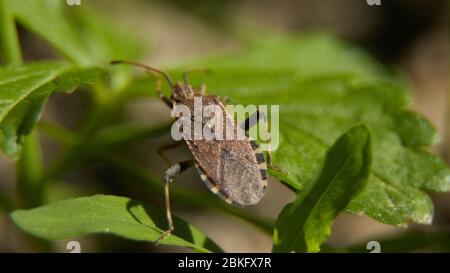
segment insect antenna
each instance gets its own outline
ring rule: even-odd
[[[122,64],[127,64],[137,66],[146,69],[146,70],[155,72],[160,74],[163,75],[169,84],[172,89],[175,85],[171,77],[166,73],[165,72],[155,68],[142,64],[136,62],[128,61],[115,60],[110,63],[111,65]]]

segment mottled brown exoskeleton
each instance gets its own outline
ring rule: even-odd
[[[166,78],[172,90],[170,99],[161,92],[158,83],[156,93],[171,109],[177,105],[186,105],[194,114],[194,97],[202,96],[202,106],[217,105],[222,109],[224,123],[232,124],[235,133],[245,132],[243,140],[219,140],[215,139],[211,140],[193,140],[183,137],[193,156],[193,159],[173,164],[164,156],[163,151],[179,146],[182,142],[171,143],[160,148],[158,152],[170,165],[165,174],[165,194],[168,228],[159,238],[156,243],[168,236],[174,229],[169,200],[169,187],[174,177],[180,174],[193,165],[195,166],[204,182],[211,191],[230,204],[243,207],[253,205],[259,202],[264,194],[267,184],[267,175],[266,160],[255,141],[248,137],[248,130],[257,123],[261,117],[266,121],[264,113],[256,112],[238,127],[234,120],[226,110],[223,100],[219,96],[206,95],[204,85],[197,89],[188,84],[187,77],[188,71],[183,74],[184,83],[174,83],[168,74],[152,67],[133,62],[123,61],[115,61],[111,64],[125,63],[141,67],[147,70],[161,74]],[[212,123],[211,117],[203,117],[201,121],[203,125]],[[267,151],[267,163],[270,164],[270,153]],[[225,130],[224,126],[213,130]],[[183,118],[177,115],[175,119]]]

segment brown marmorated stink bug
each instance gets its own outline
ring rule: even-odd
[[[114,61],[110,64],[129,64],[143,68],[150,72],[155,72],[162,75],[168,82],[172,90],[171,98],[166,97],[160,90],[160,84],[157,84],[157,95],[172,109],[178,105],[186,105],[194,113],[194,97],[202,97],[202,107],[213,105],[220,107],[224,122],[232,125],[233,132],[238,134],[242,132],[245,138],[229,140],[188,139],[183,133],[183,137],[193,155],[193,159],[173,164],[164,156],[163,151],[179,146],[183,142],[176,142],[165,145],[157,151],[170,165],[165,174],[165,191],[166,213],[169,228],[157,239],[156,244],[167,237],[174,230],[169,199],[169,186],[174,178],[193,165],[195,166],[204,182],[211,191],[230,204],[243,207],[253,205],[260,201],[265,192],[267,181],[267,174],[266,159],[260,151],[257,143],[248,136],[248,131],[262,117],[267,124],[266,118],[263,112],[256,111],[238,127],[235,122],[224,106],[224,100],[217,96],[205,94],[205,84],[198,89],[188,84],[187,77],[189,71],[183,73],[184,83],[174,82],[168,74],[155,68],[129,61]],[[213,123],[211,117],[202,117],[200,122],[204,125]],[[271,165],[270,150],[266,152],[268,166]],[[226,130],[224,125],[219,126],[213,130]],[[195,131],[194,125],[189,130]],[[176,120],[183,117],[175,116]]]

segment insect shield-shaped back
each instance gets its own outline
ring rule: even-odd
[[[258,203],[264,194],[267,185],[265,164],[263,166],[255,161],[251,160],[236,149],[229,147],[220,147],[219,155],[217,159],[217,167],[214,178],[197,163],[196,166],[202,179],[212,192],[217,194],[228,203],[239,206],[250,206]],[[235,148],[239,149],[243,147],[239,145]]]
[[[267,183],[266,163],[264,157],[258,150],[258,145],[252,140],[247,137],[244,130],[236,124],[231,116],[227,111],[219,97],[202,95],[193,90],[195,95],[192,99],[185,95],[190,91],[181,87],[174,88],[174,97],[180,98],[175,104],[172,113],[177,120],[176,127],[180,130],[179,134],[186,142],[193,155],[196,167],[202,179],[211,191],[219,196],[230,204],[241,206],[249,206],[258,203],[264,194]],[[214,115],[204,115],[206,108],[217,108],[221,111],[214,111]],[[205,131],[213,131],[215,138],[205,137]]]

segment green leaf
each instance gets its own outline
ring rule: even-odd
[[[372,170],[368,185],[362,194],[352,200],[347,211],[357,214],[365,214],[381,222],[404,227],[409,220],[429,224],[433,216],[433,206],[427,191],[443,192],[450,190],[450,170],[443,161],[427,150],[427,146],[434,144],[438,138],[434,127],[421,115],[409,110],[411,106],[408,85],[405,81],[392,74],[361,50],[328,35],[320,33],[307,33],[300,36],[288,37],[268,35],[244,50],[214,56],[188,63],[173,70],[177,75],[186,68],[205,67],[212,69],[211,75],[190,74],[190,81],[195,87],[206,82],[208,93],[230,97],[230,104],[279,105],[280,145],[273,153],[273,161],[288,173],[270,172],[295,191],[309,191],[318,180],[327,151],[337,138],[360,122],[366,124],[372,136],[373,154]]]
[[[299,194],[294,202],[287,205],[280,214],[275,225],[274,234],[274,245],[273,250],[277,252],[316,252],[320,251],[320,246],[329,238],[332,223],[339,213],[344,210],[352,199],[365,188],[370,174],[372,155],[370,136],[368,129],[363,124],[353,128],[337,140],[328,152],[321,175],[310,192],[303,192]]]
[[[18,66],[0,67],[0,147],[6,155],[16,160],[20,155],[24,137],[29,134],[41,115],[44,106],[48,98],[53,92],[62,91],[70,91],[82,84],[93,83],[104,74],[103,70],[94,67],[86,68],[81,68],[64,63],[56,62],[41,62]]]
[[[88,197],[83,197],[60,201],[30,210],[15,210],[11,215],[13,222],[23,230],[38,237],[50,240],[67,240],[94,233],[102,233],[111,234],[133,240],[146,241],[155,241],[163,232],[167,224],[165,215],[160,209],[123,197],[103,195],[96,195]],[[221,250],[217,245],[197,229],[179,218],[175,217],[174,222],[175,229],[172,235],[163,240],[160,244],[183,246],[188,247],[200,252],[207,252],[211,251],[220,252]]]
[[[28,29],[46,40],[52,45],[68,59],[79,64],[88,65],[108,64],[112,59],[123,58],[135,58],[142,50],[132,35],[118,32],[116,27],[103,19],[89,8],[89,2],[84,2],[82,8],[67,5],[65,1],[57,0],[40,0],[36,1],[18,0],[10,0],[10,4],[19,22]]]

